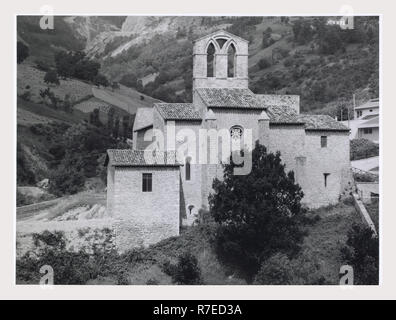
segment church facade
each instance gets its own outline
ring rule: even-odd
[[[208,208],[208,200],[214,177],[222,179],[223,169],[220,162],[211,161],[210,154],[219,154],[218,159],[223,159],[224,144],[237,142],[249,150],[258,141],[271,152],[279,151],[288,171],[293,171],[297,183],[301,186],[304,193],[303,203],[311,208],[337,203],[342,196],[348,194],[352,186],[352,180],[349,157],[349,129],[329,116],[300,114],[299,95],[268,95],[254,94],[248,87],[248,41],[224,31],[219,31],[196,40],[193,49],[193,101],[189,103],[156,103],[152,108],[138,109],[133,130],[133,148],[129,150],[108,150],[106,164],[108,169],[107,186],[107,210],[115,221],[116,244],[121,251],[135,246],[151,244],[168,237],[178,235],[181,225],[192,225],[200,208]],[[208,140],[208,132],[221,133],[214,144]],[[156,150],[149,160],[145,153],[154,146]],[[229,140],[223,138],[228,134]]]

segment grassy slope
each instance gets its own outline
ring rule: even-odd
[[[113,106],[117,114],[120,118],[131,113],[133,122],[135,112],[138,107],[152,107],[153,103],[158,101],[146,95],[143,95],[132,89],[127,88],[123,86],[113,91],[109,89],[93,88],[91,84],[75,79],[60,80],[60,86],[50,86],[51,91],[58,97],[63,99],[67,93],[76,101],[82,100],[73,111],[73,113],[67,113],[61,110],[52,108],[46,105],[41,103],[41,98],[39,92],[47,87],[43,80],[45,73],[37,69],[27,61],[17,66],[17,94],[20,95],[28,90],[31,94],[30,102],[18,97],[17,100],[17,142],[21,144],[29,164],[38,179],[48,178],[48,165],[47,160],[52,158],[48,153],[48,142],[42,137],[31,132],[30,126],[37,124],[42,124],[58,122],[60,121],[69,125],[77,124],[83,121],[89,121],[89,110],[84,109],[85,105],[84,102],[88,102],[92,100],[97,104],[103,106]],[[100,119],[103,124],[107,122],[107,112],[100,112]],[[92,90],[104,100],[93,98]],[[139,97],[144,96],[143,100]]]
[[[185,251],[190,251],[197,257],[204,283],[213,285],[222,284],[235,285],[246,284],[245,280],[239,278],[230,270],[219,262],[211,247],[206,229],[199,227],[191,227],[182,231],[180,236],[167,239],[140,251],[138,262],[129,263],[126,268],[130,284],[144,284],[149,280],[155,279],[159,284],[171,284],[171,278],[161,270],[162,264],[166,261],[176,262],[178,255]],[[313,260],[319,265],[318,274],[323,276],[328,284],[338,284],[339,278],[339,270],[342,263],[340,250],[345,244],[349,228],[355,223],[360,224],[362,220],[351,204],[341,204],[315,210],[311,214],[317,214],[322,218],[313,225],[308,227],[309,234],[305,239],[300,252],[311,264]],[[88,284],[116,284],[116,279],[111,276],[90,280]]]

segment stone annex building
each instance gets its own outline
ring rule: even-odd
[[[222,178],[223,170],[221,164],[200,164],[189,149],[182,161],[177,161],[174,150],[185,140],[177,138],[174,146],[164,144],[162,152],[156,152],[154,161],[147,161],[144,155],[144,149],[156,139],[155,130],[161,131],[166,136],[172,129],[176,135],[182,129],[199,136],[199,129],[226,129],[232,137],[242,139],[246,130],[251,129],[253,145],[257,140],[272,152],[280,151],[287,170],[292,170],[305,195],[302,202],[313,208],[338,202],[341,196],[347,193],[351,185],[351,176],[349,156],[349,129],[327,115],[312,115],[300,114],[299,96],[254,94],[248,87],[248,41],[224,31],[219,31],[194,41],[193,54],[193,103],[156,103],[152,108],[138,109],[133,129],[133,148],[129,150],[108,150],[106,164],[108,168],[107,185],[107,210],[115,221],[116,243],[120,251],[136,246],[151,244],[168,237],[178,235],[181,225],[192,225],[199,209],[208,207],[208,199],[214,177]]]

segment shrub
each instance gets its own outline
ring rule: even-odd
[[[292,284],[292,270],[289,258],[283,254],[276,254],[263,263],[259,271],[255,277],[254,284],[269,285],[285,285]]]
[[[295,184],[293,172],[285,173],[285,164],[282,164],[279,152],[275,154],[267,152],[265,147],[257,143],[252,155],[252,168],[250,173],[246,175],[235,175],[233,171],[236,166],[232,162],[224,166],[224,181],[214,180],[213,185],[214,194],[209,197],[210,209],[215,220],[219,225],[216,232],[215,247],[220,259],[238,268],[244,275],[247,281],[251,281],[263,261],[275,253],[282,252],[292,255],[298,252],[305,233],[301,227],[305,221],[304,211],[301,206],[301,201],[303,194],[299,185]]]
[[[379,145],[367,139],[361,138],[357,138],[359,139],[354,139],[350,141],[350,156],[351,160],[357,160],[370,157],[377,156],[379,155]]]
[[[178,261],[176,265],[171,264],[169,261],[165,262],[162,269],[167,274],[172,277],[173,281],[178,284],[185,285],[196,285],[202,283],[201,276],[201,271],[198,265],[197,258],[189,252],[185,252],[178,256]]]
[[[261,70],[267,68],[271,66],[271,64],[268,59],[264,58],[263,58],[259,60],[258,65],[260,69]]]
[[[48,84],[53,84],[58,85],[60,84],[57,73],[53,70],[48,70],[50,71],[47,71],[44,77],[44,82]]]
[[[19,64],[23,62],[29,55],[29,47],[24,44],[23,42],[19,41],[17,43],[17,63]]]
[[[354,271],[354,284],[363,285],[374,285],[378,284],[379,274],[379,241],[378,237],[375,237],[372,230],[367,227],[354,224],[348,233],[347,245],[341,250],[342,257],[346,264],[351,265]]]
[[[65,248],[66,243],[65,241],[63,232],[57,231],[53,232],[53,233],[47,230],[41,233],[35,233],[32,235],[34,244],[36,246],[40,246],[40,242],[42,242],[46,245],[61,250]]]

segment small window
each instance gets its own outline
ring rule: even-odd
[[[364,134],[372,134],[372,128],[364,128],[363,130]]]
[[[324,175],[324,186],[327,187],[327,183],[328,177],[330,174],[331,173],[326,173],[322,174]]]
[[[371,109],[368,111],[372,112],[374,110]]]
[[[152,192],[152,173],[143,173],[142,178],[142,191],[145,192]]]
[[[321,146],[322,148],[326,148],[327,146],[327,136],[321,136]]]
[[[363,111],[359,110],[357,112],[357,117],[361,117],[362,116],[362,112]]]
[[[185,180],[187,181],[191,180],[191,166],[190,161],[191,163],[191,159],[189,156],[186,160],[185,167]]]

